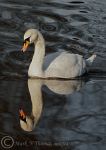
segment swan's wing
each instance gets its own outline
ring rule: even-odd
[[[63,53],[64,52],[57,52],[50,54],[46,55],[44,59],[43,70],[46,70],[48,67],[57,57]],[[65,51],[64,53],[66,53]]]
[[[45,71],[45,75],[48,77],[53,77],[66,78],[70,78],[82,75],[85,71],[85,61],[81,55],[76,54],[72,54],[65,52],[61,52],[63,53],[57,52],[59,53],[54,53],[50,55],[47,55],[46,59],[45,57],[45,63],[44,67]]]

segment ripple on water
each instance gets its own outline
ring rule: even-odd
[[[68,3],[77,4],[83,4],[85,2],[81,1],[73,1]]]
[[[9,21],[1,19],[0,20],[0,28],[4,29],[5,30],[9,30],[9,29],[13,30],[17,28],[18,26],[18,25],[15,21],[7,20]]]
[[[13,51],[11,52],[8,53],[8,52],[3,55],[2,59],[0,59],[0,65],[2,69],[2,71],[0,71],[0,72],[2,75],[13,76],[21,77],[21,75],[27,75],[27,73],[28,67],[31,61],[33,54],[33,52],[28,51],[24,54],[23,52],[19,51],[20,52]]]
[[[8,53],[8,57],[10,60],[11,62],[11,59],[14,63],[16,61],[21,63],[24,64],[26,63],[27,64],[31,61],[33,54],[34,53],[30,51],[26,51],[26,53],[20,52],[22,51],[17,52],[13,51],[13,52]]]
[[[78,12],[84,13],[86,13],[84,14],[88,13],[88,11],[87,11],[82,10]]]
[[[11,19],[12,17],[12,15],[10,11],[3,11],[1,17],[4,19]]]
[[[21,5],[19,4],[15,4],[11,3],[11,4],[7,2],[8,3],[4,3],[0,2],[0,7],[3,8],[11,9],[14,10],[12,9],[18,10],[29,9],[33,8],[31,6],[25,5],[25,2],[22,6],[22,3]]]
[[[90,20],[88,18],[83,16],[80,14],[74,14],[70,16],[72,17],[71,18],[80,22],[88,22]]]
[[[67,18],[54,12],[50,13],[49,13],[47,9],[47,11],[35,10],[37,11],[33,10],[30,12],[32,13],[39,16],[44,16],[45,18],[45,16],[55,20],[55,21],[64,22],[64,23],[68,22]]]
[[[56,23],[47,23],[49,24],[45,23],[41,23],[40,25],[40,29],[48,32],[54,32],[58,31],[58,27]]]

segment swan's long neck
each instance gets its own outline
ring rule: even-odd
[[[35,126],[39,119],[41,115],[43,105],[42,98],[42,91],[41,90],[42,84],[40,80],[36,80],[30,79],[28,81],[28,86],[31,98],[32,106],[32,115],[34,118],[34,126]]]
[[[43,37],[41,33],[38,31],[38,36],[37,41],[34,42],[35,47],[34,54],[32,60],[32,61],[29,68],[28,75],[32,77],[35,76],[43,77],[44,75],[43,68],[42,70],[43,64],[45,53],[45,42]]]

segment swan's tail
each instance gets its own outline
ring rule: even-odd
[[[92,56],[87,59],[86,58],[86,63],[88,67],[90,67],[95,59],[96,58],[96,54],[93,54]]]

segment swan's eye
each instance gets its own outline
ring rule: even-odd
[[[25,39],[23,43],[23,47],[22,47],[21,51],[25,52],[30,44],[30,37],[26,39]]]
[[[24,44],[28,43],[26,42],[30,43],[30,37],[29,37],[25,39],[23,43]]]

